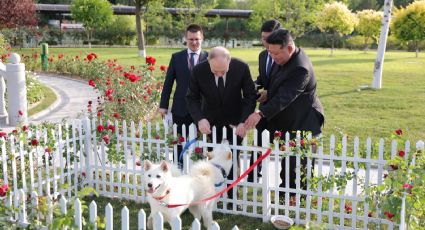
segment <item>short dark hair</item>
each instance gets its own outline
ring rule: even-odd
[[[277,29],[281,28],[281,25],[279,21],[274,19],[266,21],[262,24],[261,31],[262,32],[271,32]]]
[[[197,33],[199,30],[202,35],[203,33],[203,31],[201,26],[197,24],[191,24],[189,25],[188,25],[186,29],[186,33],[189,32],[193,33]]]
[[[274,31],[270,34],[266,40],[267,43],[270,44],[279,44],[283,47],[286,47],[288,44],[293,43],[293,39],[290,33],[287,29],[283,29],[281,28]]]

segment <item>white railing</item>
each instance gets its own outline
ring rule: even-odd
[[[27,123],[27,116],[28,118],[27,109],[28,106],[27,101],[27,95],[25,73],[25,65],[22,63],[20,63],[20,57],[17,53],[12,53],[9,58],[9,63],[5,65],[0,61],[0,124],[7,124],[11,126],[16,126],[20,122]],[[5,79],[7,83],[8,106],[6,111],[5,96],[6,88]]]
[[[392,140],[391,147],[385,148],[383,139],[380,140],[378,149],[374,149],[371,138],[367,138],[366,145],[360,145],[360,139],[354,138],[353,145],[349,144],[345,136],[340,144],[332,134],[328,144],[322,140],[317,152],[307,158],[307,190],[302,189],[300,185],[300,168],[301,156],[289,151],[289,134],[286,134],[286,150],[280,152],[277,141],[269,144],[268,131],[263,132],[263,143],[259,146],[257,142],[257,132],[253,131],[253,136],[245,137],[241,145],[231,145],[233,152],[240,151],[240,165],[242,173],[248,168],[250,155],[272,147],[272,155],[263,161],[262,178],[259,183],[251,183],[244,179],[238,185],[238,196],[235,189],[233,199],[228,198],[225,193],[220,199],[216,211],[226,213],[243,215],[258,218],[265,222],[270,220],[271,215],[282,214],[292,217],[296,224],[305,224],[310,221],[328,224],[330,228],[347,229],[358,228],[367,229],[370,223],[376,223],[390,229],[401,226],[386,219],[368,216],[369,207],[361,193],[365,187],[375,184],[382,184],[386,161],[383,152],[390,148],[391,160],[396,156],[398,143]],[[55,197],[59,195],[71,199],[82,187],[93,187],[101,196],[127,199],[146,203],[146,195],[144,191],[143,171],[141,161],[146,158],[165,159],[171,161],[177,154],[177,145],[170,146],[167,140],[171,137],[177,139],[177,127],[173,126],[172,130],[160,124],[114,123],[115,133],[117,142],[116,147],[120,161],[114,162],[110,160],[113,149],[102,140],[102,136],[97,135],[96,126],[107,123],[86,119],[72,121],[72,125],[59,125],[53,130],[41,130],[34,133],[27,133],[29,142],[34,139],[40,143],[36,146],[28,146],[28,141],[21,137],[12,137],[2,142],[0,175],[16,194],[20,189],[27,194],[37,190],[38,195]],[[297,168],[297,189],[291,189],[287,183],[284,187],[279,187],[280,180],[281,160],[286,156],[284,164],[289,165],[288,155],[295,155]],[[347,184],[343,190],[333,186],[325,190],[321,180],[313,190],[310,173],[313,166],[315,178],[342,175],[350,173],[355,175]],[[206,135],[199,137],[196,146],[202,148],[206,151],[208,147],[214,147],[217,142],[214,127],[212,141],[208,141]],[[191,145],[184,157],[184,171],[189,171],[191,163],[190,157],[196,147]],[[189,134],[183,133],[184,140],[183,144],[196,137],[196,128],[191,126]],[[55,144],[52,152],[48,153],[45,149],[47,142]],[[407,156],[410,151],[410,143],[408,140],[403,146]],[[347,212],[345,204],[350,204],[353,212]],[[295,202],[291,201],[289,193],[295,193]],[[329,149],[329,153],[324,153],[324,143]],[[237,164],[236,154],[233,154],[234,165]],[[237,140],[235,134],[227,139]],[[416,144],[423,149],[423,141]],[[280,192],[284,193],[283,197],[275,196]],[[363,151],[360,146],[366,146]],[[236,167],[233,175],[237,174]],[[231,184],[235,179],[226,183]],[[229,203],[234,204],[228,208]]]

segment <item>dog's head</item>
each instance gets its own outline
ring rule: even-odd
[[[224,168],[227,174],[230,172],[230,169],[232,165],[232,152],[230,148],[229,143],[227,140],[223,140],[221,144],[219,146],[215,147],[213,151],[205,153],[208,159],[211,163],[217,164]]]
[[[172,177],[171,167],[166,161],[162,161],[158,164],[153,163],[148,160],[144,160],[144,173],[145,189],[147,192],[152,194],[159,190],[165,189],[167,185],[167,181]]]

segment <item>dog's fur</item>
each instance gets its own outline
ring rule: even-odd
[[[205,199],[216,194],[215,184],[222,182],[224,180],[222,172],[218,167],[214,166],[215,163],[224,169],[226,174],[229,173],[232,163],[232,153],[227,141],[223,141],[221,145],[212,151],[207,153],[208,160],[198,161],[191,167],[190,174],[178,176],[173,175],[170,164],[162,160],[159,164],[154,164],[147,160],[144,163],[144,170],[145,188],[147,192],[147,196],[151,209],[151,213],[148,219],[148,229],[152,229],[152,217],[154,213],[159,212],[163,215],[165,221],[169,223],[179,216],[188,208],[192,215],[200,221],[203,217],[204,226],[210,230],[213,220],[212,212],[216,202],[217,198],[208,201],[200,204],[195,204],[189,206],[185,205],[173,208],[168,208],[161,205],[162,202],[169,204],[187,204]]]

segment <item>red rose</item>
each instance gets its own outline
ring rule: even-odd
[[[369,212],[368,215],[368,217],[373,217],[373,212]]]
[[[201,154],[203,150],[201,147],[196,147],[195,150],[194,150],[196,154]]]
[[[185,140],[185,138],[181,136],[179,138],[179,142],[184,142]]]
[[[7,135],[7,133],[5,132],[0,132],[0,137],[6,137]]]
[[[146,63],[150,65],[155,65],[156,61],[156,59],[155,58],[151,56],[147,56],[146,59]]]
[[[101,116],[101,112],[97,112],[97,117],[100,117]]]
[[[118,119],[120,117],[118,113],[114,113],[113,116],[114,117]]]
[[[155,137],[156,140],[159,140],[160,139],[160,135],[158,133]]]
[[[172,143],[174,145],[176,145],[178,143],[177,140],[173,140]]]
[[[64,54],[58,54],[58,59],[60,59],[64,57]]]
[[[6,184],[5,184],[1,186],[0,189],[0,197],[4,197],[7,193],[8,189],[9,191],[9,186]]]
[[[401,150],[398,152],[398,154],[400,157],[404,157],[405,156],[405,152]]]
[[[45,152],[50,154],[52,152],[52,148],[50,147],[46,147],[45,150]]]
[[[302,139],[300,140],[300,144],[303,148],[305,146],[305,142],[304,139]]]
[[[23,114],[23,113],[20,109],[18,112],[19,116],[22,116]]]
[[[414,186],[408,183],[405,183],[403,186],[404,189],[412,189],[413,187]]]
[[[95,56],[91,54],[88,54],[87,57],[87,59],[89,62],[93,60],[94,58],[95,60]]]
[[[28,130],[28,126],[24,125],[23,124],[22,129],[23,131],[27,131]]]
[[[277,139],[281,137],[282,137],[282,133],[279,131],[275,131],[274,136],[275,139]]]
[[[290,147],[296,147],[296,145],[295,141],[290,141],[289,144]]]
[[[95,80],[89,80],[88,83],[90,86],[95,87],[96,85],[94,81]]]
[[[108,127],[108,129],[112,131],[113,132],[115,132],[115,126],[110,124]]]
[[[111,96],[112,92],[113,94],[113,89],[109,88],[109,89],[105,91],[105,96],[107,97]]]
[[[31,145],[36,146],[40,143],[39,142],[37,139],[32,139],[31,141]]]
[[[387,211],[383,213],[387,216],[388,219],[392,219],[394,216],[395,215],[390,212]]]
[[[395,130],[395,133],[400,136],[400,135],[404,134],[403,133],[402,129],[399,129]]]
[[[102,138],[107,145],[110,143],[110,139],[108,135],[104,135]]]
[[[163,65],[161,65],[160,68],[161,71],[165,71],[169,68],[167,66]]]
[[[153,71],[155,70],[155,66],[152,65],[148,67],[148,70]]]
[[[86,177],[86,172],[83,172],[81,173],[83,177]]]
[[[128,78],[130,81],[134,83],[135,82],[139,81],[141,79],[139,77],[134,74],[131,74]]]
[[[388,174],[386,173],[384,173],[383,176],[384,180],[387,176],[388,178]]]
[[[352,211],[352,207],[350,205],[346,204],[345,205],[345,209],[347,213],[351,213]]]
[[[97,128],[98,133],[99,132],[103,132],[104,130],[104,126],[102,125],[98,125]]]
[[[136,166],[141,166],[141,162],[140,161],[136,161]]]

